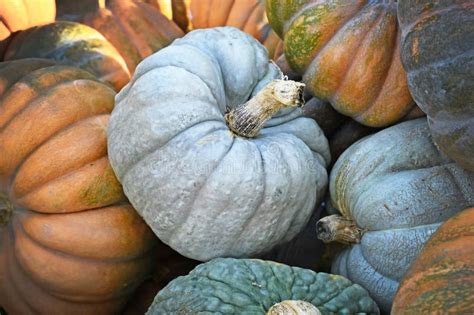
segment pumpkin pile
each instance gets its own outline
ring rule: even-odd
[[[4,0],[0,2],[0,314],[257,314],[268,315],[367,314],[474,314],[474,56],[474,6],[471,0],[362,0],[352,1],[334,0]]]

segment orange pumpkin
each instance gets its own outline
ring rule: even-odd
[[[349,1],[345,0],[323,1],[302,0],[298,1],[276,0],[267,0],[267,14],[274,31],[283,38],[285,56],[293,70],[303,76],[303,80],[311,94],[329,102],[339,112],[354,119],[364,125],[374,127],[383,127],[397,122],[415,106],[408,89],[406,75],[401,63],[400,54],[400,32],[397,20],[397,2],[393,0],[386,1],[380,0],[365,0]]]
[[[99,31],[108,40],[109,40],[120,53],[126,62],[130,72],[133,73],[139,62],[146,57],[166,46],[173,40],[184,35],[183,31],[172,21],[167,18],[156,8],[146,3],[136,0],[98,0],[99,8],[94,12],[87,14],[81,21]]]
[[[184,4],[188,7],[186,13],[190,22],[189,29],[194,29],[209,28],[221,26],[234,26],[250,34],[262,42],[268,34],[268,23],[265,16],[265,6],[263,0],[176,0],[172,0]]]
[[[0,178],[2,195],[0,201],[10,214],[2,216],[5,225],[0,232],[0,303],[10,314],[112,314],[122,309],[133,292],[153,270],[158,242],[155,236],[127,201],[108,161],[106,132],[110,113],[114,105],[115,92],[86,71],[62,65],[55,65],[49,60],[24,59],[0,64]]]
[[[44,25],[31,28],[21,32],[14,36],[5,53],[5,60],[9,60],[27,58],[46,58],[51,59],[89,71],[95,75],[100,81],[110,83],[117,92],[130,80],[130,74],[124,60],[117,50],[97,31],[85,25],[79,23],[64,21],[60,21]]]
[[[469,208],[449,219],[434,233],[406,274],[397,292],[392,308],[392,314],[396,315],[401,314],[474,314],[474,208]]]
[[[11,34],[18,31],[26,29],[33,26],[49,23],[54,21],[56,12],[55,0],[2,0],[0,3],[0,61],[8,43],[11,38]]]

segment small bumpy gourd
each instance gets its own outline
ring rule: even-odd
[[[250,36],[232,26],[212,29],[194,31],[146,59],[138,67],[132,80],[116,97],[116,107],[111,118],[108,143],[111,162],[128,198],[161,240],[185,256],[200,260],[207,260],[220,256],[249,256],[262,254],[278,244],[290,240],[305,226],[315,205],[321,198],[327,183],[326,166],[330,158],[327,140],[318,126],[312,119],[301,117],[301,84],[282,81],[284,87],[293,86],[286,94],[272,88],[272,80],[281,77],[279,69],[269,61],[265,48]],[[267,111],[251,110],[257,103],[252,97],[267,99],[270,94],[280,101],[267,103]],[[245,112],[256,118],[245,133],[238,132]],[[238,123],[229,128],[224,116]],[[273,112],[274,108],[285,107],[264,123]],[[287,103],[281,101],[287,98],[294,100]]]

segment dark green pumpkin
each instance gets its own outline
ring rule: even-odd
[[[5,60],[10,60],[28,58],[43,58],[56,60],[65,64],[86,70],[94,74],[100,81],[108,83],[112,85],[117,92],[130,80],[130,74],[123,58],[110,42],[109,42],[97,31],[85,25],[73,22],[61,21],[31,28],[21,32],[13,38],[5,54]]]
[[[399,19],[402,30],[402,39],[401,54],[404,67],[407,72],[409,89],[420,108],[428,115],[428,122],[434,140],[441,150],[465,168],[474,171],[474,2],[470,0],[437,0],[433,1],[411,0],[401,0],[399,4]]]
[[[338,313],[353,314],[358,313],[379,314],[378,308],[365,289],[341,276],[322,273],[316,273],[310,270],[293,267],[269,261],[246,259],[218,258],[198,266],[186,276],[180,277],[174,280],[158,293],[147,314],[265,314],[274,305],[285,300],[302,300],[310,303],[317,307],[322,314]]]

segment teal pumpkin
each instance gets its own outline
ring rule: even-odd
[[[249,259],[218,258],[198,266],[186,276],[180,277],[174,280],[158,293],[147,313],[151,315],[180,314],[266,314],[272,306],[283,301],[294,300],[306,301],[312,304],[323,314],[353,314],[358,313],[379,314],[378,308],[365,289],[341,276],[315,272],[310,270],[285,265],[269,261]]]

